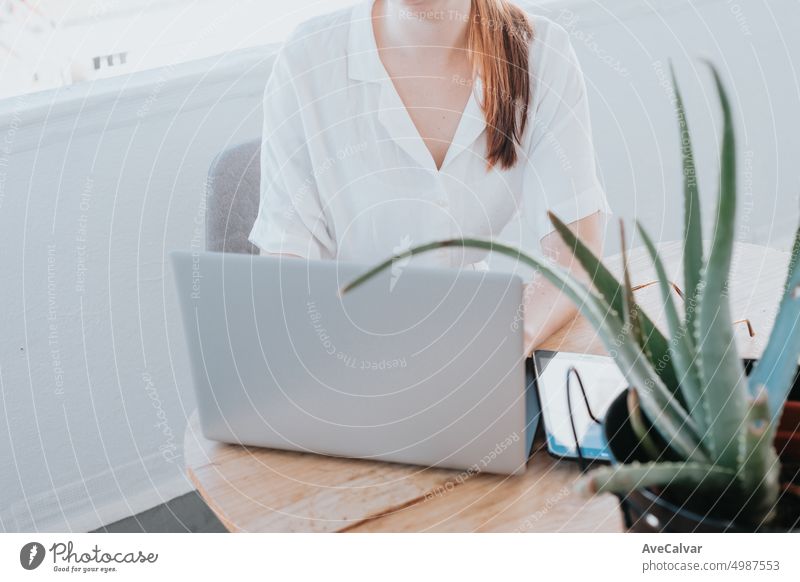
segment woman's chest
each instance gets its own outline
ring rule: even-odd
[[[306,119],[307,144],[313,170],[309,178],[315,184],[330,235],[336,240],[340,259],[374,260],[386,257],[410,246],[439,239],[470,236],[487,237],[497,236],[519,210],[522,187],[522,172],[520,167],[504,170],[487,170],[485,135],[480,125],[461,127],[441,169],[437,170],[424,143],[397,97],[376,85],[369,85],[356,94],[343,94],[337,102],[315,110],[328,112],[328,118]]]
[[[520,208],[521,176],[518,172],[487,172],[484,157],[473,151],[463,151],[439,172],[417,166],[386,136],[373,140],[365,138],[355,146],[340,145],[335,161],[329,160],[317,177],[317,189],[327,225],[337,243],[340,257],[357,260],[375,260],[389,256],[414,245],[441,239],[467,237],[493,237],[499,235]]]
[[[432,71],[428,74],[401,75],[394,78],[392,84],[410,119],[430,154],[437,169],[442,167],[461,120],[471,92],[471,82],[467,82],[461,74],[447,74],[440,71]]]

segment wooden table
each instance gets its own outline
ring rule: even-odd
[[[539,445],[522,476],[470,475],[454,471],[221,444],[203,439],[195,413],[186,429],[184,446],[187,472],[203,498],[230,531],[407,532],[425,531],[618,532],[624,528],[615,498],[609,495],[586,499],[572,491],[579,472],[574,462],[553,460]],[[742,357],[759,358],[772,326],[788,262],[788,254],[740,242],[736,249],[731,276],[731,302],[734,319],[749,318],[756,333],[751,339],[744,324],[737,327],[737,343]],[[603,349],[593,329],[580,316],[545,342],[544,349],[603,354]],[[643,249],[636,249],[630,255],[634,284],[652,281],[655,273]],[[662,299],[655,285],[637,292],[638,301],[656,321],[660,321]],[[680,283],[680,243],[668,243],[661,246],[662,257],[673,280]],[[610,258],[608,264],[619,273],[619,258]]]

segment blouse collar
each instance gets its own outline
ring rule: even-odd
[[[348,76],[353,80],[381,83],[381,93],[379,119],[389,132],[393,140],[416,160],[421,166],[435,171],[433,160],[399,97],[379,56],[372,23],[372,8],[375,0],[365,0],[353,7],[349,33],[347,58]],[[482,82],[480,77],[476,76],[472,92],[464,110],[442,166],[443,170],[454,157],[472,145],[485,129],[485,117],[479,103],[482,93]]]
[[[355,80],[368,81],[381,81],[388,77],[379,56],[372,23],[372,8],[375,0],[364,0],[353,7],[349,32],[347,64],[349,77]]]

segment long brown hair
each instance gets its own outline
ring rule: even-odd
[[[520,143],[526,125],[528,106],[531,91],[528,67],[530,42],[533,36],[533,29],[530,21],[522,9],[507,0],[471,0],[470,20],[468,34],[468,47],[473,67],[481,76],[483,83],[483,110],[487,126],[488,164],[490,168],[496,164],[505,169],[512,167],[517,161],[516,145]]]

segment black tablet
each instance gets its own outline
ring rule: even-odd
[[[536,383],[547,442],[548,451],[555,456],[567,458],[577,458],[576,433],[582,456],[587,459],[610,460],[601,426],[596,420],[602,420],[609,406],[616,396],[626,389],[628,384],[613,359],[609,357],[565,352],[542,351],[534,353],[534,362],[537,379]],[[585,398],[574,373],[569,372],[574,368],[578,372],[585,388]],[[574,425],[574,432],[570,417],[570,407]]]

